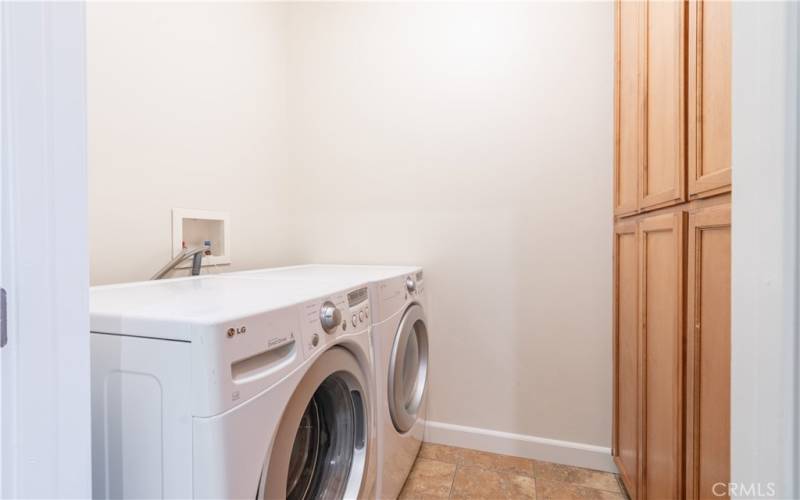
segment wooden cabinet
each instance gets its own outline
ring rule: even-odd
[[[686,499],[719,498],[712,490],[714,483],[729,483],[730,443],[730,387],[731,259],[731,225],[730,204],[724,206],[701,209],[690,214],[688,236],[687,313],[687,353],[686,388],[687,394],[686,433]]]
[[[645,157],[640,174],[640,196],[639,205],[641,209],[649,209],[679,203],[685,199],[685,150],[684,143],[685,119],[684,113],[685,95],[685,75],[684,70],[685,52],[685,21],[686,3],[680,0],[654,0],[646,3],[647,19],[645,63],[646,68],[645,87],[646,91],[645,122]]]
[[[682,492],[683,452],[683,335],[684,327],[683,304],[683,270],[685,213],[650,216],[639,223],[639,291],[641,355],[640,379],[642,412],[640,456],[642,460],[638,498],[671,499],[679,498]]]
[[[679,204],[689,200],[718,195],[730,191],[731,175],[731,22],[730,5],[727,0],[652,0],[648,1],[618,1],[616,17],[614,212],[616,216],[629,216]]]
[[[614,208],[616,216],[637,213],[639,191],[638,176],[643,160],[643,115],[644,97],[642,80],[644,67],[644,55],[643,51],[645,12],[644,4],[640,2],[618,2],[616,8],[616,20],[617,26],[616,37],[615,128],[615,167]]]
[[[688,190],[690,199],[714,195],[730,190],[731,178],[731,14],[730,2],[725,1],[693,1],[689,2],[689,39],[688,92],[689,103],[688,114]]]
[[[712,485],[730,480],[730,348],[731,50],[731,16],[729,0],[622,0],[617,3],[615,114],[614,211],[614,405],[613,455],[630,498],[651,500],[715,498]]]
[[[620,218],[614,226],[614,413],[613,455],[628,493],[633,499],[714,498],[712,488],[715,483],[727,483],[729,479],[730,441],[730,195],[697,201],[628,219]]]
[[[639,316],[638,311],[639,291],[639,282],[637,224],[633,222],[623,222],[615,225],[614,248],[614,356],[615,360],[614,385],[615,389],[614,408],[616,417],[614,431],[614,457],[622,478],[630,494],[635,497],[638,485],[640,420],[639,389]]]
[[[684,346],[684,275],[686,214],[680,211],[617,222],[614,233],[614,379],[615,397],[614,458],[631,498],[679,498],[683,492]]]

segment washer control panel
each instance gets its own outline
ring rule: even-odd
[[[320,322],[323,329],[326,333],[333,333],[339,325],[342,317],[339,309],[332,301],[327,301],[322,304],[319,314]]]
[[[348,306],[351,315],[350,322],[353,328],[358,328],[364,325],[365,321],[368,323],[369,315],[369,299],[368,288],[365,286],[352,291],[347,294]]]
[[[369,290],[365,285],[355,288],[346,290],[340,293],[305,303],[302,308],[302,327],[304,355],[308,356],[323,348],[338,337],[362,332],[370,326]]]

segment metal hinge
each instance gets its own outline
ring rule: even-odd
[[[4,347],[7,343],[7,294],[5,288],[0,288],[0,348]]]

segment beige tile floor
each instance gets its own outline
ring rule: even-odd
[[[621,500],[625,497],[614,474],[552,463],[447,446],[424,443],[412,470],[400,495],[400,499],[438,499],[442,498],[487,500],[512,499],[564,500],[583,499]]]

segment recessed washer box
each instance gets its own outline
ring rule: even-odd
[[[230,251],[230,215],[226,212],[193,209],[173,208],[172,213],[172,257],[176,256],[181,252],[183,241],[190,248],[201,247],[205,241],[211,241],[211,255],[203,257],[202,266],[231,264]],[[190,268],[193,261],[189,259],[177,267],[182,268]]]

